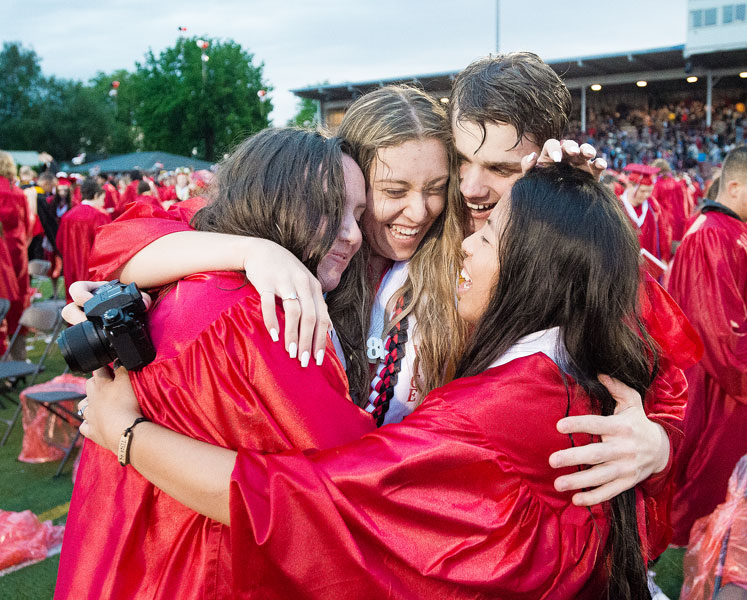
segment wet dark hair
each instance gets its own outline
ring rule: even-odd
[[[561,78],[538,55],[527,52],[516,52],[477,59],[466,67],[456,78],[452,89],[449,107],[450,112],[457,111],[457,122],[465,121],[477,124],[485,132],[485,125],[489,123],[505,123],[513,126],[518,134],[516,145],[525,137],[540,147],[550,138],[561,139],[568,123],[571,107],[571,95]]]
[[[102,188],[101,187],[94,178],[88,178],[85,179],[81,185],[81,198],[84,200],[93,200],[95,196],[102,192]]]
[[[590,396],[593,410],[603,415],[613,415],[616,402],[597,378],[601,373],[615,377],[644,396],[656,373],[656,351],[638,316],[639,248],[636,236],[614,195],[588,174],[564,164],[534,169],[515,183],[510,193],[509,215],[498,244],[499,275],[487,307],[479,322],[457,369],[457,377],[476,375],[483,371],[523,336],[559,326],[566,351],[564,368]],[[635,491],[631,489],[615,497],[609,504],[610,532],[603,556],[609,569],[608,598],[619,599],[650,598],[636,518]]]
[[[332,246],[340,227],[345,197],[341,143],[339,139],[326,137],[319,132],[294,128],[265,129],[241,143],[221,164],[210,186],[211,202],[194,216],[192,224],[195,229],[268,239],[288,249],[315,274],[320,261]]]

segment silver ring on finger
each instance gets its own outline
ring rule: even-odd
[[[298,297],[296,293],[294,292],[290,294],[281,298],[282,301],[284,302],[288,300],[298,300]]]

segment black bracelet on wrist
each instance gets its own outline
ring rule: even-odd
[[[138,417],[132,424],[132,425],[125,429],[119,441],[118,454],[118,461],[121,466],[127,466],[130,462],[130,447],[132,440],[134,427],[140,423],[145,421],[149,421],[149,419],[142,417]]]

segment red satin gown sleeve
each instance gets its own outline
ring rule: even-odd
[[[645,534],[641,530],[641,537],[649,544],[644,548],[647,558],[655,558],[667,548],[673,536],[671,521],[672,506],[675,490],[675,456],[684,439],[684,416],[688,398],[688,384],[684,371],[699,360],[703,352],[703,346],[698,335],[680,308],[668,293],[648,274],[644,272],[639,294],[639,310],[647,331],[658,348],[658,368],[656,376],[644,399],[644,409],[649,419],[661,425],[666,431],[671,446],[667,468],[639,484],[638,510],[642,512],[645,508],[639,503],[644,502],[647,516],[647,530]]]
[[[153,203],[133,203],[126,212],[110,225],[100,229],[90,257],[91,279],[96,280],[111,280],[135,254],[157,239],[171,233],[191,230],[189,223],[195,213],[207,203],[204,199],[197,197],[174,205],[168,211]]]
[[[111,222],[111,218],[108,214],[89,205],[81,204],[63,214],[57,234],[56,244],[63,261],[63,272],[66,284],[66,297],[68,302],[73,302],[68,290],[70,284],[76,281],[89,280],[89,256],[98,228]]]
[[[737,219],[716,211],[699,215],[687,232],[677,252],[669,281],[669,289],[702,337],[705,349],[702,361],[686,371],[690,387],[690,400],[685,418],[685,441],[677,455],[678,471],[676,478],[677,489],[673,514],[676,544],[687,544],[690,530],[695,520],[713,511],[718,504],[724,501],[729,477],[739,458],[747,452],[747,329],[747,226]]]
[[[352,441],[375,429],[371,417],[352,403],[347,393],[345,374],[329,342],[324,365],[304,368],[267,335],[261,316],[259,294],[236,273],[197,274],[178,282],[151,311],[149,325],[158,358],[140,371],[129,374],[145,417],[187,436],[231,449],[252,448],[266,453],[296,448],[326,448]],[[122,468],[111,453],[86,441],[84,447],[68,516],[55,597],[69,599],[92,598],[123,599],[143,598],[168,600],[232,598],[233,582],[231,558],[242,577],[258,568],[238,552],[230,553],[228,527],[193,512],[157,489],[130,467]]]
[[[350,445],[315,453],[287,452],[275,456],[240,450],[232,476],[230,500],[232,551],[253,566],[237,582],[236,597],[272,599],[491,598],[532,599],[603,598],[607,573],[600,558],[608,532],[607,504],[581,508],[571,504],[572,493],[556,492],[553,483],[556,476],[573,471],[551,469],[547,459],[553,451],[590,442],[587,435],[563,436],[556,431],[556,421],[567,414],[586,414],[590,409],[588,399],[570,379],[568,394],[556,364],[540,353],[489,370],[479,376],[458,380],[431,393],[420,407],[398,424],[388,425]]]

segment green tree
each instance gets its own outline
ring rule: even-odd
[[[297,112],[295,116],[287,122],[288,126],[308,127],[312,127],[318,124],[317,104],[314,100],[307,98],[302,98],[297,104]]]
[[[0,129],[0,147],[8,149],[34,149],[36,130],[36,124],[42,104],[44,81],[39,64],[39,58],[33,50],[23,48],[19,42],[4,42],[0,56]]]
[[[107,131],[107,136],[105,144],[108,153],[121,154],[137,151],[143,149],[143,137],[141,128],[137,125],[136,114],[140,102],[139,93],[140,87],[134,74],[122,69],[109,74],[100,72],[90,81],[90,85],[97,98],[108,107],[112,115],[111,127]],[[113,82],[118,82],[118,88],[113,88]]]
[[[37,148],[46,150],[54,157],[59,160],[69,159],[82,152],[89,154],[100,154],[108,152],[109,132],[113,129],[114,121],[113,112],[104,99],[99,96],[94,89],[81,82],[51,77],[45,84],[44,104],[38,118]]]
[[[257,95],[260,90],[270,90],[262,78],[263,64],[253,65],[253,56],[245,51],[234,41],[207,40],[210,45],[206,52],[210,61],[201,60],[202,51],[197,45],[197,38],[180,38],[174,47],[166,49],[157,57],[150,51],[143,64],[138,64],[132,84],[137,88],[138,103],[134,110],[135,120],[143,135],[143,143],[145,147],[189,155],[195,147],[199,156],[207,160],[214,160],[247,135],[269,126],[268,115],[272,108],[269,100],[262,101]]]
[[[107,133],[112,127],[113,115],[104,98],[99,98],[90,87],[76,81],[44,77],[39,66],[39,58],[33,50],[23,48],[18,42],[6,43],[0,53],[0,116],[0,147],[10,149],[46,151],[59,160],[68,159],[82,152],[99,153],[108,151]]]

